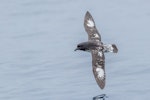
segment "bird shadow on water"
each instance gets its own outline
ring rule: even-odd
[[[94,96],[93,99],[94,100],[107,100],[105,99],[109,97],[105,94],[101,94],[101,95]]]

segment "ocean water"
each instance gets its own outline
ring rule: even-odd
[[[150,47],[149,43],[150,43],[150,0],[102,0],[94,1],[72,0],[1,0],[0,3],[0,72],[0,100],[92,100],[93,97],[98,95],[105,94],[109,97],[105,100],[148,100],[150,97],[150,53],[149,51]],[[86,11],[90,12],[94,18],[97,27],[102,37],[102,41],[105,43],[115,43],[119,50],[118,54],[106,53],[106,86],[104,90],[101,90],[96,83],[92,72],[91,57],[91,53],[81,52],[73,52],[77,44],[84,41],[87,41],[87,34],[84,29],[83,25],[83,21]]]

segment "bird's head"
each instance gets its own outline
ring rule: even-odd
[[[80,50],[83,51],[88,51],[88,52],[93,49],[96,49],[94,48],[98,46],[94,43],[90,42],[83,42],[79,44],[78,44],[76,49],[74,51]]]
[[[78,44],[76,49],[73,51],[82,50],[80,51],[85,51],[90,50],[86,47],[87,46],[81,43],[79,44]]]

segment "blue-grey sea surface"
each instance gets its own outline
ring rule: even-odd
[[[150,0],[92,0],[20,0],[0,0],[0,100],[91,100],[95,95],[105,94],[109,97],[105,100],[150,100],[150,25]],[[104,43],[115,43],[119,50],[118,54],[106,53],[106,86],[104,90],[101,90],[96,83],[92,73],[91,54],[86,52],[73,52],[77,44],[84,41],[87,41],[87,34],[84,29],[83,22],[86,11],[89,11],[95,19],[96,25],[100,33]]]

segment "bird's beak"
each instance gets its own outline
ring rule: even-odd
[[[73,51],[76,51],[80,49],[77,48]]]

